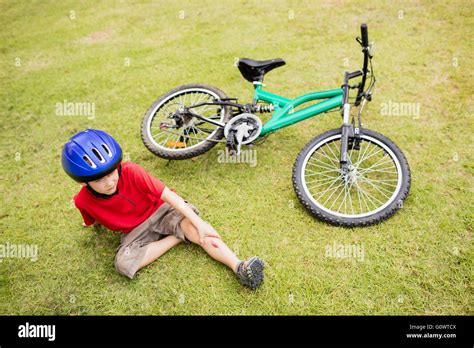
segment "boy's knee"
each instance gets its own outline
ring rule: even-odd
[[[190,241],[194,243],[199,243],[199,237],[196,229],[189,219],[185,218],[180,222],[180,226],[181,230],[186,238]]]

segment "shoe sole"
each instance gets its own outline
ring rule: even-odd
[[[250,283],[249,286],[254,290],[259,287],[260,287],[264,280],[264,275],[263,271],[265,267],[265,263],[260,259],[257,257],[252,257],[249,261],[247,265],[247,274],[250,279]]]

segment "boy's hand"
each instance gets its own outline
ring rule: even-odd
[[[203,221],[202,223],[197,226],[197,230],[199,235],[200,244],[203,245],[204,243],[204,238],[207,237],[213,237],[221,239],[221,237],[212,226],[208,223]]]
[[[160,198],[174,208],[187,218],[188,218],[193,225],[197,230],[199,237],[199,244],[202,246],[204,243],[204,237],[210,237],[221,238],[220,236],[210,224],[202,220],[184,200],[178,195],[167,187],[165,187]]]
[[[82,221],[82,226],[85,228],[89,228],[95,226],[96,225],[95,221],[93,224],[89,225],[87,225],[83,222]]]

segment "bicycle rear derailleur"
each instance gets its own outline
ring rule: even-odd
[[[262,123],[260,119],[255,115],[248,113],[243,113],[231,119],[226,125],[224,129],[224,134],[227,140],[226,145],[231,155],[240,155],[240,149],[242,144],[248,144],[254,141],[260,135],[262,128]]]

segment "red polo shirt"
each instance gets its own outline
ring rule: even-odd
[[[119,167],[119,177],[116,194],[108,195],[102,195],[92,191],[84,186],[74,198],[75,205],[81,213],[84,221],[86,225],[90,225],[96,222],[112,230],[124,233],[128,233],[148,218],[165,202],[161,200],[161,195],[166,186],[164,183],[150,175],[139,165],[129,162],[124,162]]]

